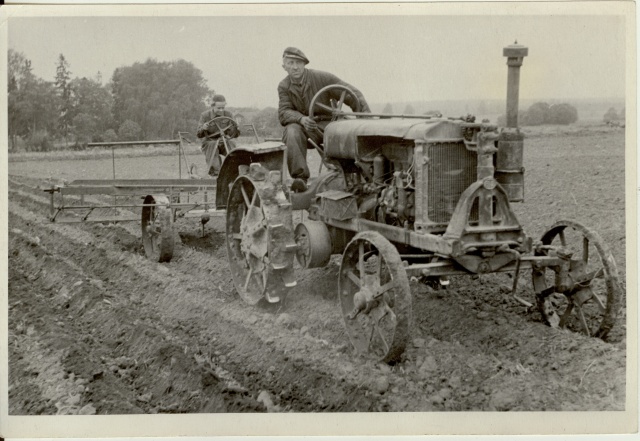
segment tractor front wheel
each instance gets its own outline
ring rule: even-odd
[[[562,269],[555,267],[533,268],[534,289],[536,293],[538,308],[545,323],[555,327],[565,328],[591,336],[605,339],[615,323],[619,309],[621,290],[616,264],[613,255],[597,233],[574,221],[558,221],[541,238],[542,245],[535,254],[541,256],[557,257],[565,262]]]
[[[349,339],[358,352],[384,362],[391,363],[399,360],[405,349],[409,335],[409,327],[412,311],[409,281],[397,249],[379,233],[370,231],[357,234],[347,246],[344,252],[339,272],[338,295],[342,313]]]

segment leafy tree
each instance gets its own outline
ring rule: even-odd
[[[519,125],[526,126],[545,124],[570,124],[578,121],[578,113],[575,107],[567,103],[555,104],[550,106],[546,103],[541,102],[533,104],[527,111],[519,110],[518,121]],[[506,115],[500,115],[496,121],[499,126],[506,126]]]
[[[404,110],[403,114],[407,115],[411,115],[415,114],[415,110],[414,108],[411,104],[407,104]]]
[[[126,120],[136,122],[142,131],[140,135],[145,139],[174,137],[177,131],[193,131],[201,114],[205,109],[205,98],[210,92],[200,70],[194,67],[192,63],[181,60],[162,62],[149,58],[146,62],[116,69],[112,77],[110,85],[113,98],[112,115],[116,126],[120,128]]]
[[[27,141],[27,145],[29,150],[43,152],[52,150],[52,144],[50,140],[50,136],[46,130],[38,130],[29,136]]]
[[[121,125],[118,130],[118,135],[121,140],[126,141],[135,141],[140,140],[140,135],[142,131],[141,127],[135,122],[131,120],[125,120]]]
[[[604,123],[605,122],[609,122],[614,121],[619,119],[619,117],[615,109],[613,107],[608,109],[603,118]]]
[[[577,109],[573,106],[567,103],[562,103],[550,106],[549,111],[549,116],[548,121],[553,124],[560,124],[565,125],[573,123],[578,120],[578,114]]]
[[[62,53],[59,56],[56,71],[55,84],[58,91],[59,101],[59,119],[58,128],[65,139],[69,133],[73,118],[71,96],[71,82],[70,84],[71,73],[69,70],[69,64]]]
[[[88,114],[84,113],[80,113],[73,118],[74,131],[76,138],[76,143],[81,145],[86,146],[87,143],[92,141],[93,136],[96,132],[96,122],[95,118]]]
[[[93,120],[92,125],[94,130],[93,135],[102,133],[108,129],[114,127],[112,115],[112,111],[113,99],[107,87],[101,85],[97,80],[83,78],[74,78],[70,83],[72,107],[71,114],[74,121],[77,115],[85,115]],[[86,125],[79,128],[74,126],[74,135],[84,137],[87,135],[83,131]],[[94,138],[92,135],[87,142]]]
[[[26,100],[27,91],[34,86],[36,79],[31,70],[31,61],[26,58],[22,53],[9,49],[8,52],[8,132],[11,143],[11,149],[15,150],[17,143],[17,138],[28,135],[30,114],[32,110],[32,106]]]
[[[117,141],[118,137],[117,133],[112,129],[107,129],[102,135],[102,141],[107,142],[113,142]]]
[[[393,108],[391,104],[392,103],[387,103],[383,109],[382,113],[385,114],[393,114]]]
[[[48,137],[55,132],[58,115],[57,111],[58,99],[54,85],[33,75],[30,61],[21,53],[9,49],[8,56],[8,130],[11,143],[11,148],[15,150],[18,138],[24,138],[32,148],[42,149],[42,137]]]
[[[540,125],[544,124],[548,122],[550,105],[544,102],[537,102],[530,106],[528,110],[520,115],[521,119],[520,124],[530,126]]]

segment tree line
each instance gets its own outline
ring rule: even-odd
[[[547,102],[538,102],[533,104],[526,110],[520,110],[518,114],[518,121],[521,126],[536,126],[545,124],[556,125],[566,125],[574,123],[578,121],[578,112],[575,106],[567,103],[562,103],[549,105]],[[501,115],[496,122],[502,126],[506,125],[506,115]]]
[[[191,63],[184,60],[162,62],[152,59],[117,68],[107,83],[103,85],[102,77],[99,71],[95,78],[73,77],[70,64],[63,54],[59,55],[56,65],[56,74],[53,81],[46,81],[33,74],[30,60],[22,53],[9,49],[8,54],[8,110],[9,148],[13,151],[21,149],[40,151],[49,150],[60,144],[83,148],[89,142],[99,142],[174,139],[179,131],[194,133],[201,113],[206,109],[208,100],[216,92],[208,87],[201,71]],[[255,110],[254,114],[261,126],[273,128],[278,122],[270,108],[263,111]]]

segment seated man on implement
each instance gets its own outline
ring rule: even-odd
[[[212,99],[212,107],[201,114],[199,121],[197,132],[197,138],[204,138],[202,142],[201,149],[205,155],[207,164],[207,173],[212,177],[217,176],[220,170],[221,164],[220,154],[227,155],[229,152],[226,147],[232,151],[235,145],[231,138],[237,138],[240,134],[236,124],[231,123],[233,121],[231,112],[225,110],[226,102],[224,95],[215,94]],[[226,117],[221,119],[219,124],[212,122],[213,118]],[[219,130],[225,129],[231,124],[227,130]]]
[[[305,68],[309,61],[302,51],[293,47],[289,47],[284,50],[283,57],[283,68],[289,75],[278,84],[279,103],[278,114],[281,125],[284,126],[283,141],[287,148],[287,164],[290,175],[294,180],[291,190],[299,192],[307,189],[306,183],[310,175],[306,160],[307,150],[307,139],[311,139],[317,144],[322,143],[322,133],[318,128],[324,128],[330,121],[330,115],[323,121],[316,121],[308,116],[310,103],[315,94],[325,86],[336,84],[348,87],[354,92],[360,103],[360,109],[355,109],[357,105],[350,95],[346,97],[345,103],[355,111],[371,113],[369,107],[363,95],[359,90],[330,73]],[[324,100],[320,99],[322,103],[328,104],[328,96]]]

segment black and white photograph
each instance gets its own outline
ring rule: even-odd
[[[2,319],[0,425],[8,436],[354,435],[625,433],[637,431],[636,54],[634,2],[471,3],[358,3],[94,6],[7,6],[0,9],[4,61],[0,156],[7,179],[3,196]]]

